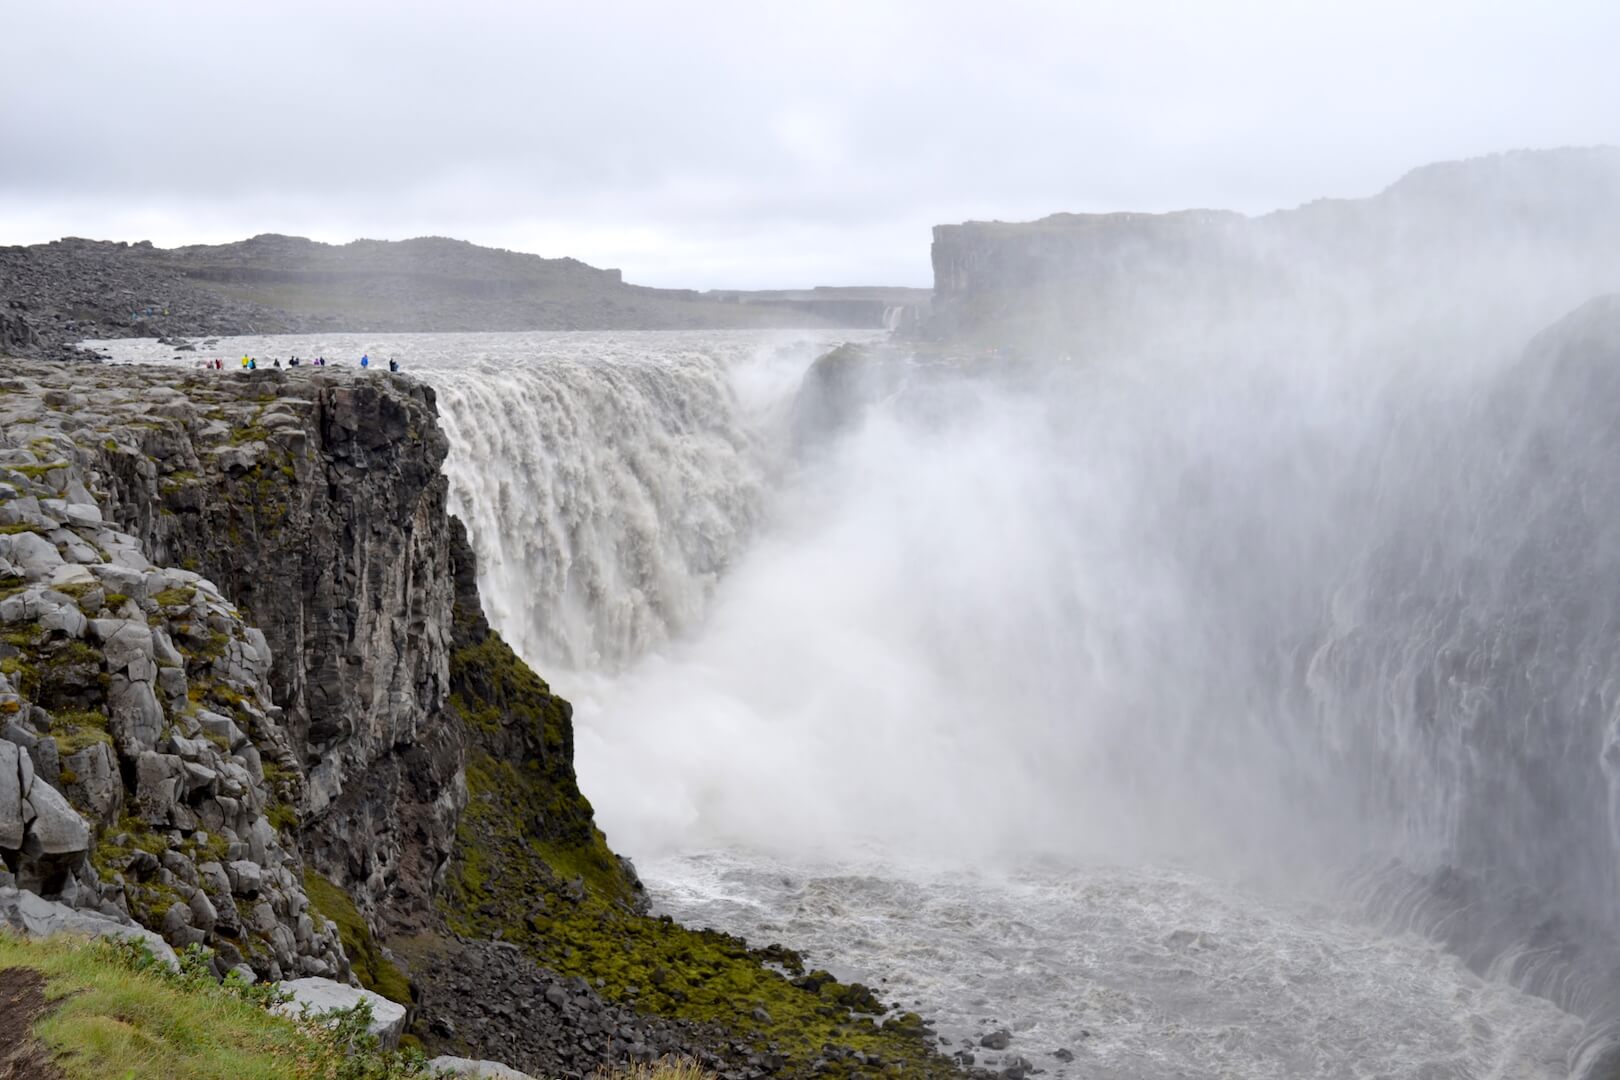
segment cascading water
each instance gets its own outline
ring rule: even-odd
[[[491,620],[577,704],[579,773],[615,846],[638,859],[659,900],[678,915],[792,943],[920,1002],[954,1041],[1000,1023],[1015,1029],[1011,1054],[1073,1049],[1077,1076],[1561,1076],[1593,1062],[1614,1009],[1608,942],[1617,935],[1613,565],[1620,526],[1609,417],[1620,352],[1598,307],[1516,362],[1514,346],[1547,311],[1528,311],[1481,355],[1478,334],[1434,366],[1371,350],[1352,364],[1278,353],[1277,344],[1152,362],[1124,355],[1083,365],[975,365],[880,353],[819,366],[802,395],[799,377],[830,341],[739,335],[435,335],[287,341],[284,351],[397,353],[439,389],[454,497],[475,538]]]

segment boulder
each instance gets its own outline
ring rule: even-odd
[[[324,1014],[353,1008],[365,1001],[371,1004],[373,1019],[368,1031],[378,1039],[380,1047],[389,1048],[396,1046],[408,1012],[405,1007],[373,992],[322,978],[303,978],[281,982],[281,990],[292,994],[292,1001],[276,1006],[275,1011],[283,1015],[297,1017],[304,1014],[316,1019]]]
[[[63,855],[88,850],[90,838],[89,828],[84,820],[55,788],[41,780],[33,784],[25,799],[24,818],[32,818],[24,843],[25,850],[34,855]]]
[[[428,1075],[447,1075],[481,1078],[492,1080],[532,1080],[531,1076],[501,1062],[446,1056],[441,1056],[430,1060],[427,1064]]]
[[[0,924],[29,937],[43,938],[64,932],[91,936],[135,939],[145,945],[157,960],[172,970],[178,970],[178,961],[172,948],[157,935],[142,927],[117,921],[104,915],[74,909],[66,905],[46,900],[31,892],[10,888],[0,888]]]
[[[52,569],[49,579],[50,585],[54,588],[60,588],[64,586],[94,585],[97,580],[84,565],[76,563],[64,563]]]
[[[5,553],[10,562],[28,578],[35,579],[47,577],[64,563],[56,547],[42,537],[32,532],[23,532],[10,537],[9,551]]]

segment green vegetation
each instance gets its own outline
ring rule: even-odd
[[[383,956],[364,919],[347,893],[315,871],[306,869],[304,876],[305,891],[315,912],[337,925],[342,943],[356,975],[364,987],[392,1000],[408,1006],[412,1003],[408,980],[399,968]]]
[[[108,731],[108,717],[99,711],[84,710],[80,711],[62,711],[53,715],[50,730],[60,756],[64,758],[96,743],[112,743],[112,738]]]
[[[21,464],[6,466],[11,470],[36,480],[41,479],[53,471],[69,469],[69,463],[64,460],[57,460],[48,463],[32,465]]]
[[[6,969],[22,969],[44,977],[48,1011],[33,1024],[32,1032],[68,1080],[392,1080],[428,1075],[420,1052],[380,1052],[365,1032],[365,1010],[327,1016],[319,1023],[280,1018],[265,1008],[285,998],[272,986],[251,985],[235,977],[219,984],[208,974],[206,953],[193,949],[182,956],[182,971],[174,974],[154,963],[138,945],[62,937],[34,943],[0,932],[0,980]]]
[[[196,592],[195,588],[188,586],[175,587],[177,588],[166,589],[154,595],[152,599],[160,608],[181,607],[189,606]]]
[[[840,984],[824,971],[805,973],[803,963],[790,949],[751,949],[741,939],[710,930],[696,931],[637,910],[632,880],[592,822],[592,810],[573,780],[571,710],[494,633],[480,643],[459,649],[452,657],[451,704],[474,737],[467,764],[469,804],[460,822],[443,907],[449,926],[460,934],[509,940],[545,967],[589,979],[605,996],[665,1017],[718,1023],[761,1052],[773,1047],[788,1059],[783,1075],[807,1075],[827,1044],[850,1047],[916,1077],[955,1076],[951,1064],[928,1047],[922,1021],[910,1013],[879,1024],[883,1006],[867,987]],[[860,1068],[848,1059],[831,1067],[832,1074]]]

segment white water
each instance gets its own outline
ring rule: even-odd
[[[1067,1045],[1082,1076],[1562,1077],[1583,1026],[1546,1002],[1476,977],[1426,939],[1376,929],[1337,890],[1364,857],[1416,857],[1445,842],[1443,829],[1400,824],[1399,807],[1367,806],[1363,775],[1333,742],[1362,718],[1331,678],[1364,618],[1340,602],[1334,649],[1304,653],[1331,709],[1306,725],[1252,637],[1297,634],[1322,614],[1321,566],[1352,567],[1368,544],[1336,514],[1340,447],[1370,436],[1373,394],[1351,403],[1307,374],[1227,374],[1215,388],[1185,372],[1098,371],[1060,382],[970,379],[916,366],[869,390],[858,422],[795,447],[789,403],[825,335],[675,334],[482,335],[245,339],[221,342],[222,355],[395,355],[436,386],[451,444],[452,500],[474,533],[491,620],[577,705],[579,775],[616,847],[637,857],[656,898],[681,916],[812,950],[812,960],[874,983],[934,1018],[953,1042],[999,1024],[1018,1028],[1011,1050],[1056,1071],[1048,1052]],[[120,356],[157,358],[160,346],[119,342]],[[1397,714],[1381,751],[1410,739]],[[1252,407],[1269,396],[1291,402],[1287,411]],[[1422,755],[1400,758],[1421,783]]]

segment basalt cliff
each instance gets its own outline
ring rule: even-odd
[[[33,895],[93,917],[141,924],[174,945],[209,948],[216,972],[359,983],[408,1007],[407,1036],[433,1051],[499,1059],[538,1075],[581,1075],[598,1066],[682,1053],[728,1076],[947,1072],[922,1020],[806,966],[798,955],[652,917],[632,868],[609,849],[573,776],[571,710],[486,625],[464,529],[446,512],[445,443],[431,389],[400,376],[309,369],[245,373],[0,361],[0,909]]]

